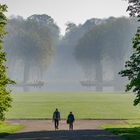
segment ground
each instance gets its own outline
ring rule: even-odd
[[[67,125],[65,120],[60,121],[60,125],[59,130],[55,131],[53,126],[53,122],[50,120],[9,120],[8,123],[15,124],[22,124],[26,126],[27,127],[23,130],[15,134],[7,136],[8,137],[3,138],[3,140],[123,140],[123,139],[117,136],[116,136],[109,132],[102,129],[101,127],[102,125],[111,124],[123,124],[128,123],[124,120],[77,120],[74,124],[74,130],[72,131],[68,131],[68,125]]]

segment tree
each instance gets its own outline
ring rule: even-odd
[[[114,18],[112,17],[105,20],[100,24],[95,26],[81,38],[76,47],[75,52],[75,56],[77,61],[83,69],[88,80],[96,81],[92,85],[96,85],[96,89],[101,91],[103,86],[103,69],[106,69],[107,67],[105,62],[110,61],[112,65],[112,70],[114,74],[114,77],[112,77],[112,82],[109,84],[113,85],[114,83],[115,90],[120,90],[121,87],[115,83],[121,83],[117,81],[121,78],[118,78],[118,73],[124,61],[124,58],[128,49],[128,43],[132,36],[131,33],[135,29],[135,25],[130,19],[122,17],[120,18]]]
[[[134,100],[134,105],[138,105],[140,102],[140,26],[138,26],[136,33],[132,41],[132,45],[133,51],[132,55],[131,55],[129,60],[125,62],[125,69],[119,72],[119,74],[123,77],[127,77],[129,81],[129,82],[126,86],[126,91],[134,90],[133,91],[135,94],[136,92],[136,98]],[[127,11],[129,11],[130,16],[135,16],[139,19],[137,20],[140,21],[140,1],[138,0],[128,0],[129,5]]]
[[[32,70],[36,67],[38,72],[39,77],[37,78],[42,78],[48,67],[52,60],[57,42],[59,41],[59,29],[52,18],[50,16],[46,15],[33,15],[29,17],[26,20],[21,17],[13,18],[8,20],[7,30],[9,34],[7,36],[4,44],[6,51],[9,55],[8,56],[9,68],[13,69],[13,67],[18,69],[18,67],[13,66],[16,65],[16,61],[21,61],[21,64],[23,68],[23,81],[24,83],[28,82],[28,81],[30,77],[30,71],[35,72]],[[12,60],[17,60],[13,62]],[[20,80],[22,80],[22,75],[21,78]]]
[[[12,106],[11,105],[12,99],[10,95],[10,91],[6,89],[9,84],[15,83],[13,81],[9,79],[6,73],[6,68],[5,64],[6,60],[6,54],[3,49],[3,40],[6,34],[5,30],[4,29],[5,26],[7,22],[7,19],[5,15],[3,15],[5,14],[3,13],[7,11],[7,6],[5,5],[0,4],[0,120],[4,120],[5,118],[5,112],[9,110],[7,109]]]
[[[128,5],[127,11],[128,11],[130,16],[135,16],[139,18],[140,18],[140,1],[138,0],[128,0],[129,7]]]

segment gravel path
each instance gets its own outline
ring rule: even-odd
[[[65,121],[60,121],[60,125],[59,130],[55,131],[53,126],[53,122],[50,120],[9,120],[8,123],[17,124],[22,124],[26,126],[26,129],[22,130],[22,131],[12,135],[6,136],[8,137],[3,138],[3,140],[123,140],[123,139],[116,136],[111,133],[100,128],[101,125],[110,124],[123,124],[126,122],[122,120],[79,120],[74,123],[74,130],[72,131],[68,131],[68,126]]]

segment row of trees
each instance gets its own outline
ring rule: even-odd
[[[114,81],[110,82],[113,83],[111,86],[115,85],[116,90],[120,90],[121,86],[120,88],[117,84],[120,79],[118,75],[119,70],[123,67],[124,60],[126,56],[127,52],[130,48],[128,47],[130,43],[131,38],[136,28],[136,24],[134,21],[124,17],[120,18],[114,18],[112,17],[108,19],[93,19],[87,20],[84,24],[76,25],[73,23],[67,23],[66,33],[64,37],[60,39],[59,31],[59,27],[55,24],[53,19],[47,15],[32,15],[25,20],[21,17],[12,17],[8,22],[6,29],[8,33],[4,43],[5,49],[8,54],[8,58],[9,76],[19,81],[16,77],[20,78],[20,82],[22,81],[27,84],[31,75],[40,75],[36,79],[42,79],[46,73],[47,69],[53,58],[55,54],[55,49],[61,53],[59,55],[64,57],[61,62],[66,60],[67,66],[70,70],[72,64],[74,60],[80,65],[83,70],[85,74],[86,79],[90,82],[94,81],[97,90],[101,91],[103,87],[103,61],[111,61],[112,70],[114,74]]]

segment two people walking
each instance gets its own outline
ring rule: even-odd
[[[60,113],[58,110],[59,109],[56,109],[53,114],[53,118],[55,130],[59,129]],[[67,118],[67,124],[69,124],[69,130],[73,130],[73,124],[75,120],[74,116],[72,112],[70,112]]]

